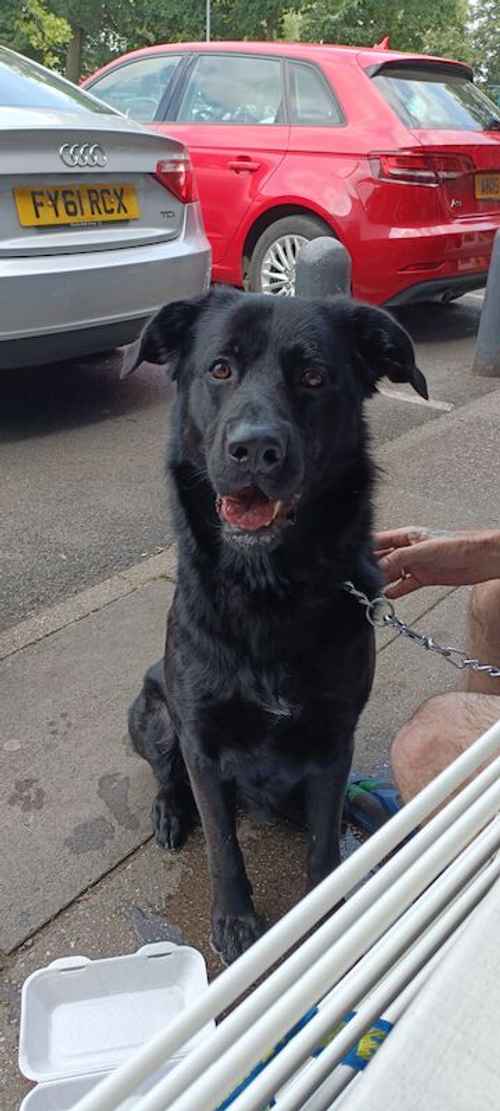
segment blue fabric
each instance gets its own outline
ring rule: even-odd
[[[240,1082],[237,1086],[224,1101],[224,1102],[217,1107],[215,1111],[225,1111],[248,1086],[265,1068],[270,1061],[274,1058],[310,1020],[318,1011],[318,1007],[313,1007],[305,1013],[302,1017],[282,1038],[271,1050],[268,1055],[257,1063],[249,1074],[244,1078]],[[273,1107],[275,1103],[274,1098],[268,1106]]]
[[[341,1059],[341,1063],[358,1070],[363,1070],[392,1029],[392,1023],[379,1017],[362,1036],[354,1047]],[[265,1068],[269,1063],[318,1012],[318,1007],[311,1007],[302,1017],[283,1037],[271,1050],[267,1056],[257,1063],[248,1075],[240,1081],[225,1100],[214,1111],[225,1111]],[[357,1011],[347,1012],[334,1028],[321,1041],[311,1055],[317,1057],[333,1039],[349,1022],[356,1015]],[[274,1097],[269,1104],[268,1108],[275,1106]]]
[[[341,1060],[341,1063],[359,1071],[364,1069],[392,1029],[392,1024],[386,1019],[378,1018]],[[337,1025],[321,1042],[312,1055],[317,1057],[334,1038],[349,1022],[358,1013],[355,1011],[346,1013]]]
[[[344,819],[356,825],[368,833],[373,833],[400,809],[401,803],[399,793],[393,784],[368,777],[357,777],[350,780],[347,787],[343,813]]]

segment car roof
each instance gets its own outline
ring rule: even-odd
[[[213,40],[208,42],[190,42],[158,44],[138,49],[114,59],[85,79],[85,83],[91,79],[120,63],[142,57],[154,56],[155,53],[214,52],[221,53],[225,52],[252,53],[257,52],[270,55],[283,55],[305,59],[313,57],[326,61],[334,58],[339,61],[356,62],[363,68],[373,71],[392,62],[402,62],[406,65],[427,63],[431,65],[439,64],[454,67],[464,75],[471,76],[473,71],[466,63],[431,55],[415,54],[374,47],[345,46],[339,45],[280,41],[264,42],[247,40],[241,41],[221,41]]]

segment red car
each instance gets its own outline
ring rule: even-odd
[[[84,82],[85,87],[115,108],[185,143],[192,155],[207,233],[213,249],[213,279],[272,294],[293,294],[296,252],[305,241],[324,234],[338,237],[352,255],[354,295],[374,303],[397,304],[426,299],[450,300],[485,283],[494,232],[500,227],[500,110],[474,85],[470,68],[463,63],[385,50],[282,43],[216,42],[157,46],[137,51],[109,64]]]

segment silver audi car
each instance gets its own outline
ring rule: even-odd
[[[198,295],[209,287],[211,263],[188,153],[182,144],[146,130],[52,72],[0,46],[0,368],[44,363],[99,352],[132,342],[151,313],[166,301]]]

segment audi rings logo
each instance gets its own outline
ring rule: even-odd
[[[107,164],[108,158],[104,150],[100,144],[96,143],[73,144],[65,143],[59,148],[59,156],[66,166],[74,168],[77,167],[103,167]]]

